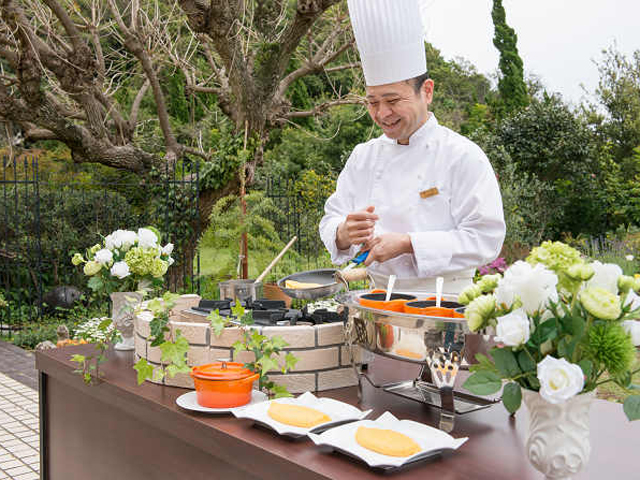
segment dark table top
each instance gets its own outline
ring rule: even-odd
[[[215,415],[186,411],[176,405],[175,399],[189,390],[148,383],[137,385],[132,352],[110,351],[108,362],[101,366],[103,381],[93,386],[86,386],[74,371],[75,365],[69,360],[72,354],[91,352],[92,346],[76,346],[36,353],[36,368],[99,401],[106,401],[127,410],[142,421],[154,424],[162,430],[214,455],[229,459],[241,469],[244,459],[251,455],[252,464],[270,466],[265,471],[265,478],[282,478],[278,471],[295,471],[309,478],[375,478],[383,474],[363,463],[338,453],[323,453],[308,439],[291,440],[279,436],[270,430],[253,426],[250,420],[237,419],[230,414]],[[468,441],[456,451],[436,460],[414,464],[391,474],[398,479],[538,479],[543,477],[529,464],[524,448],[528,423],[528,414],[524,405],[514,417],[510,417],[502,405],[498,404],[488,409],[457,416],[453,437],[469,437]],[[575,478],[640,478],[640,469],[633,459],[640,437],[640,422],[629,423],[620,405],[596,399],[591,409],[591,458],[587,468]],[[374,410],[368,418],[374,419],[387,410],[400,419],[409,419],[437,427],[440,411],[377,389],[365,383],[363,402],[358,405],[355,387],[318,392],[318,396],[330,397],[362,408]],[[377,381],[409,380],[417,375],[416,365],[377,357],[369,368]]]

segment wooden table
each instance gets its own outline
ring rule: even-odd
[[[310,478],[365,479],[378,478],[384,474],[341,454],[320,452],[307,438],[293,441],[229,415],[208,415],[183,410],[175,404],[175,399],[187,390],[150,384],[137,385],[131,352],[111,352],[109,361],[102,367],[104,379],[99,385],[87,386],[74,371],[75,365],[68,360],[73,353],[89,353],[92,346],[77,346],[36,353],[36,366],[40,372],[41,466],[42,480],[172,480],[263,478],[280,480]],[[469,441],[454,453],[427,463],[419,463],[391,474],[394,479],[434,479],[443,480],[466,479],[542,479],[541,475],[530,466],[523,448],[529,416],[524,408],[512,419],[500,404],[488,409],[457,417],[453,436],[458,437],[469,436]],[[640,431],[640,422],[628,423],[620,405],[598,400],[591,407],[591,459],[589,465],[577,478],[616,478],[625,480],[640,477],[636,455]],[[438,425],[438,413],[418,403],[367,386],[361,408],[374,408],[370,418],[376,418],[387,409],[400,418]],[[371,369],[380,380],[411,379],[416,373],[413,365],[377,357]],[[357,405],[356,388],[342,388],[319,394]]]

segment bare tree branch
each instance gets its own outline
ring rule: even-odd
[[[129,119],[129,127],[132,131],[137,123],[137,119],[140,105],[144,96],[148,90],[150,86],[150,82],[147,78],[142,86],[136,95],[136,96],[132,105],[130,114]]]
[[[313,109],[304,111],[293,111],[280,116],[281,119],[302,118],[316,116],[335,106],[358,104],[364,105],[365,103],[364,99],[360,97],[356,98],[346,98],[338,100],[330,101],[319,104],[313,107]]]

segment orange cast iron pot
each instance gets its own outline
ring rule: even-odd
[[[360,296],[359,301],[360,304],[365,307],[389,311],[402,312],[404,304],[408,301],[415,300],[415,296],[404,294],[392,293],[389,301],[385,301],[386,295],[386,290],[377,289]]]
[[[213,408],[230,408],[245,405],[251,400],[253,382],[259,378],[259,374],[253,372],[240,363],[230,362],[218,362],[194,367],[190,373],[194,381],[198,404],[204,407]]]

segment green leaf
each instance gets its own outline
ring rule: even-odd
[[[211,327],[213,331],[215,337],[219,337],[222,333],[224,329],[228,322],[228,320],[220,315],[218,308],[217,310],[212,311],[207,318],[210,322]]]
[[[626,398],[624,402],[623,407],[624,412],[629,420],[632,421],[640,419],[640,396],[634,395],[635,396],[630,396]]]
[[[491,351],[491,355],[498,370],[501,375],[506,378],[512,378],[522,373],[515,356],[513,352],[507,348],[493,348]]]
[[[165,316],[156,316],[150,323],[150,336],[152,337],[152,341],[151,346],[156,347],[165,341],[164,334],[165,332],[169,332],[169,328],[167,327],[169,319]]]
[[[161,382],[165,375],[165,374],[164,370],[160,368],[156,368],[153,373],[153,380],[156,382]]]
[[[270,389],[274,394],[274,398],[292,397],[291,393],[287,390],[287,388],[281,385],[275,384],[273,384]]]
[[[70,358],[71,361],[79,364],[83,364],[85,361],[87,356],[76,354]]]
[[[513,414],[520,408],[522,400],[522,394],[520,385],[514,382],[506,384],[503,390],[502,399],[503,404],[509,413]]]
[[[98,329],[102,331],[106,331],[108,327],[112,324],[112,320],[108,318],[100,322],[98,326]]]
[[[137,371],[137,381],[140,386],[147,379],[152,378],[153,372],[154,371],[153,366],[148,363],[146,359],[142,358],[133,366],[133,369]]]
[[[176,377],[174,376],[178,373],[189,373],[191,369],[188,366],[184,365],[171,364],[166,367],[166,372],[169,376],[171,378]]]
[[[285,356],[285,363],[284,372],[288,371],[293,369],[297,363],[299,359],[293,354],[289,351]]]
[[[271,345],[272,349],[276,352],[280,350],[286,346],[289,345],[282,337],[278,336],[273,336],[275,337],[271,337]]]
[[[593,369],[593,365],[591,361],[587,359],[582,359],[578,364],[582,370],[586,378],[589,379],[591,376]]]
[[[238,352],[247,350],[247,348],[245,344],[242,341],[238,340],[232,344],[232,347],[236,353]]]
[[[558,333],[557,326],[556,322],[552,320],[547,320],[539,325],[534,331],[529,340],[527,344],[536,349],[542,344],[548,340],[551,340],[557,337]]]
[[[189,348],[189,342],[183,337],[182,337],[178,330],[178,334],[175,342],[166,341],[160,345],[161,353],[162,351],[161,360],[164,362],[178,366],[182,366],[186,364],[186,354]]]
[[[90,288],[95,292],[99,291],[103,288],[104,284],[101,278],[97,276],[93,276],[89,279],[88,284],[89,288]]]
[[[517,357],[518,363],[520,367],[523,372],[534,371],[536,370],[537,366],[535,362],[527,352],[527,351],[523,349],[519,352]]]
[[[479,353],[475,354],[475,358],[478,362],[478,363],[469,367],[470,372],[483,371],[490,371],[498,373],[498,370],[494,364],[486,355]]]
[[[469,376],[462,386],[469,391],[477,395],[489,395],[498,392],[502,385],[501,379],[496,373],[488,371],[480,371]]]
[[[261,369],[261,375],[263,376],[267,375],[269,371],[274,370],[280,370],[278,362],[270,357],[264,356],[256,362],[260,367]]]
[[[249,326],[254,324],[253,313],[254,312],[250,311],[240,317],[240,324],[243,326]]]
[[[233,316],[237,318],[239,320],[241,320],[245,313],[245,309],[244,308],[240,303],[241,302],[236,302],[236,304],[231,308],[231,312]]]

